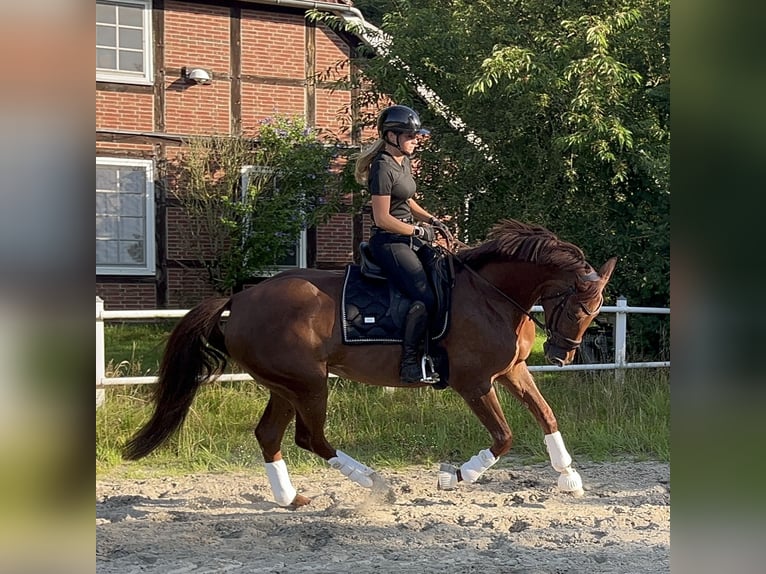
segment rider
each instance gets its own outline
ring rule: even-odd
[[[403,383],[430,382],[424,381],[419,361],[419,347],[427,330],[429,313],[435,312],[435,299],[428,282],[424,268],[416,252],[423,244],[433,242],[435,238],[434,228],[444,228],[444,224],[418,204],[414,198],[417,187],[411,171],[411,157],[417,145],[417,135],[430,133],[422,128],[418,114],[408,106],[394,105],[384,109],[377,118],[378,140],[360,154],[355,167],[355,178],[358,183],[367,185],[372,197],[372,233],[369,242],[373,257],[394,284],[412,301],[405,320],[400,378]]]

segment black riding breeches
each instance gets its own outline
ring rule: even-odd
[[[435,298],[429,285],[426,273],[422,264],[416,253],[411,246],[412,238],[401,235],[384,232],[377,232],[371,236],[369,243],[372,254],[375,260],[386,273],[390,280],[409,298],[414,302],[419,301],[423,302],[429,314],[434,312]]]

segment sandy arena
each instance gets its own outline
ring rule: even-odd
[[[592,573],[629,574],[670,572],[670,469],[667,463],[651,462],[588,463],[576,461],[574,465],[584,479],[585,495],[579,499],[556,491],[557,473],[547,464],[524,466],[504,458],[474,485],[460,483],[455,491],[439,491],[436,487],[437,468],[414,467],[395,471],[377,469],[395,491],[395,503],[373,499],[367,491],[329,468],[291,477],[299,492],[314,498],[309,506],[293,511],[278,507],[272,500],[265,473],[207,474],[140,480],[121,479],[96,481],[97,573],[107,574],[158,573],[166,574],[239,573],[464,573],[539,574]]]

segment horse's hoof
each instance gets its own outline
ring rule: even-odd
[[[438,474],[437,489],[440,490],[451,490],[456,488],[458,481],[457,472],[457,468],[450,464],[442,463]]]
[[[291,510],[296,510],[301,507],[308,505],[311,501],[311,499],[302,495],[297,494],[293,501],[287,508]]]
[[[558,479],[558,486],[560,490],[571,494],[576,497],[582,496],[584,494],[582,480],[579,474],[574,470],[570,469],[561,473]]]

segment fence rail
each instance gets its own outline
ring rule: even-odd
[[[670,314],[670,308],[648,307],[629,307],[625,298],[619,297],[615,306],[602,306],[600,314],[615,313],[614,332],[614,362],[608,363],[573,364],[561,367],[553,365],[542,365],[528,366],[531,372],[547,372],[606,370],[614,370],[617,378],[622,380],[626,369],[647,368],[662,368],[670,366],[670,361],[627,362],[627,315],[632,314]],[[157,376],[121,377],[106,377],[104,323],[111,320],[136,319],[182,318],[189,310],[104,310],[104,302],[100,297],[96,297],[96,405],[100,406],[105,398],[105,388],[112,386],[143,384],[153,384],[157,382]],[[236,381],[253,380],[246,372],[236,374],[225,374],[219,377],[219,381]],[[542,306],[534,306],[531,312],[542,312]]]

